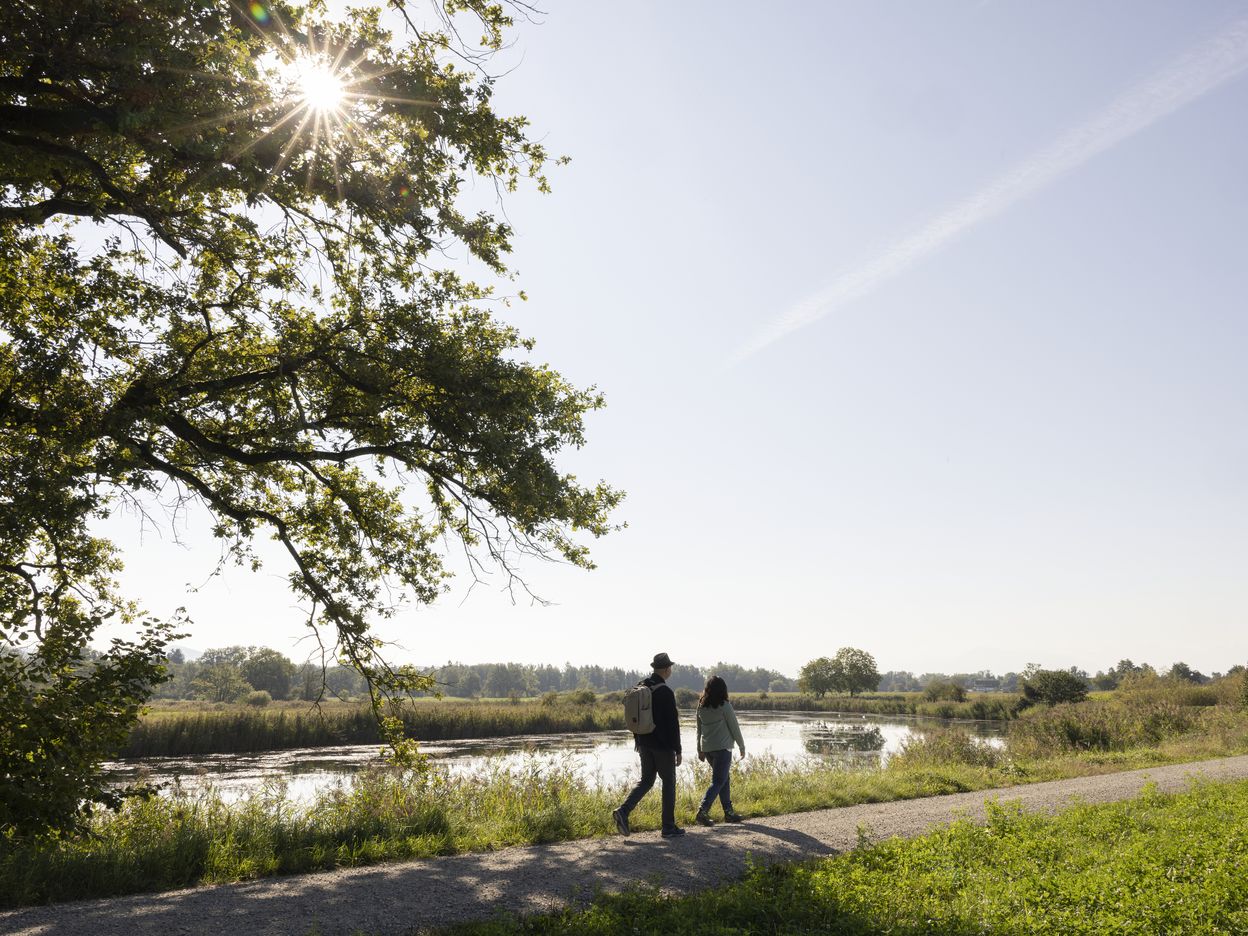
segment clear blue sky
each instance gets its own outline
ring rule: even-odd
[[[1207,672],[1248,660],[1248,367],[1248,173],[1248,3],[1228,3],[596,3],[548,0],[541,24],[520,24],[496,98],[502,111],[527,113],[551,150],[574,158],[553,176],[554,195],[520,194],[506,204],[517,233],[514,261],[530,300],[505,314],[538,343],[536,355],[581,385],[597,384],[609,399],[567,467],[625,488],[624,531],[596,544],[597,572],[529,565],[533,587],[557,605],[536,608],[460,579],[442,602],[383,625],[414,659],[643,665],[655,649],[702,664],[722,659],[795,673],[802,662],[849,644],[873,652],[882,670],[1020,670],[1026,663],[1103,669],[1124,656],[1163,667],[1178,659]],[[128,532],[128,585],[157,614],[186,603],[197,622],[191,646],[263,643],[296,654],[302,619],[280,587],[281,563],[255,577],[235,570],[188,596],[216,555],[203,518],[191,515],[183,548],[149,533],[141,544]]]

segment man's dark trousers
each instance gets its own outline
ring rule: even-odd
[[[641,778],[620,809],[627,818],[638,803],[653,786],[657,775],[661,782],[661,794],[662,826],[664,830],[674,829],[676,825],[674,813],[676,792],[675,759],[675,752],[671,750],[654,749],[638,745],[637,749],[641,764]]]

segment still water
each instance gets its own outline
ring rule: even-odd
[[[288,798],[308,802],[321,790],[348,782],[354,772],[379,763],[379,748],[375,745],[312,748],[252,754],[232,754],[119,761],[108,765],[111,777],[120,784],[142,779],[155,783],[178,783],[188,792],[209,784],[226,800],[236,800],[277,780],[285,784]],[[820,763],[843,766],[874,766],[884,763],[914,733],[946,724],[940,720],[817,713],[738,712],[749,756],[768,755],[790,765]],[[531,770],[558,765],[575,771],[597,786],[615,786],[637,778],[638,767],[631,734],[623,731],[542,735],[422,743],[421,749],[453,774],[492,769]],[[1003,744],[1004,728],[997,722],[964,722],[956,726],[992,746]],[[682,713],[682,743],[688,763],[696,758],[693,714]]]

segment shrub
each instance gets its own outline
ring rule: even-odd
[[[1080,750],[1118,751],[1136,747],[1155,745],[1164,740],[1191,730],[1200,723],[1202,709],[1168,702],[1157,702],[1128,704],[1095,702],[1076,703],[1029,710],[1009,727],[1009,745],[1011,753],[1019,756],[1040,757]]]
[[[932,702],[942,701],[965,702],[967,695],[965,688],[959,684],[951,681],[936,681],[929,684],[924,691],[925,700]]]
[[[558,703],[559,699],[559,692],[552,690],[542,693],[540,701],[543,706],[552,706]]]
[[[1037,670],[1023,681],[1023,696],[1030,703],[1042,702],[1051,705],[1082,702],[1087,698],[1088,692],[1087,680],[1071,672],[1062,670]]]
[[[580,688],[567,693],[566,698],[568,702],[578,705],[593,705],[597,700],[596,694],[592,689],[586,688]]]
[[[271,694],[265,690],[256,690],[247,694],[242,700],[246,705],[258,708],[268,706],[273,700]]]
[[[689,708],[695,706],[699,698],[699,693],[693,690],[681,687],[675,690],[675,696],[678,707]]]
[[[934,729],[913,734],[903,741],[899,752],[889,759],[888,766],[897,769],[959,765],[986,767],[996,767],[1002,762],[1002,753],[999,749],[978,741],[965,731]]]

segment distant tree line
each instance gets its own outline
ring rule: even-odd
[[[1030,676],[1034,687],[1036,673],[1060,672],[1067,676],[1040,678],[1046,686],[1061,684],[1069,691],[1078,683],[1089,689],[1111,690],[1131,675],[1159,675],[1199,685],[1244,669],[1238,665],[1225,673],[1204,674],[1179,661],[1164,671],[1126,659],[1094,676],[1077,667],[1049,672],[1032,663],[1022,671],[996,675],[987,669],[972,673],[953,673],[890,671],[880,674],[870,653],[846,646],[831,657],[821,657],[807,663],[796,680],[777,671],[720,662],[713,666],[679,665],[669,681],[673,688],[700,691],[712,673],[725,678],[731,692],[804,692],[821,697],[826,693],[893,692],[925,691],[931,698],[961,700],[967,691],[1025,693]],[[235,646],[211,649],[190,661],[180,649],[170,652],[166,664],[173,678],[155,688],[158,699],[197,699],[214,702],[267,701],[253,693],[265,693],[272,700],[363,697],[368,691],[363,677],[351,667],[333,665],[324,669],[319,662],[296,663],[272,648]],[[649,670],[592,665],[492,663],[470,664],[451,662],[419,669],[433,673],[442,694],[454,698],[534,697],[551,692],[586,690],[602,693],[627,689],[649,674]]]
[[[881,674],[878,691],[885,692],[924,691],[935,685],[956,685],[967,691],[980,691],[1021,692],[1029,670],[1036,671],[1039,667],[1032,664],[1022,672],[1008,672],[999,676],[987,669],[972,673],[956,673],[950,674],[930,672],[917,675],[908,671],[889,671]],[[1116,689],[1125,677],[1132,676],[1155,675],[1195,684],[1203,684],[1244,670],[1242,665],[1232,666],[1226,673],[1214,672],[1208,675],[1193,669],[1185,662],[1176,662],[1168,668],[1155,668],[1148,664],[1136,664],[1129,659],[1122,659],[1114,666],[1090,676],[1086,670],[1074,667],[1062,671],[1084,680],[1089,688],[1100,690]]]
[[[261,692],[273,700],[359,697],[368,691],[363,678],[353,669],[343,666],[322,667],[319,662],[296,663],[271,648],[234,646],[209,650],[190,661],[180,649],[169,653],[166,665],[173,678],[156,688],[157,699],[198,699],[212,702],[267,701],[251,694]],[[550,692],[568,692],[587,689],[599,693],[623,690],[636,684],[651,672],[617,667],[503,663],[467,664],[450,661],[441,667],[420,667],[421,671],[433,673],[442,695],[455,698],[487,698],[531,697]],[[737,664],[719,663],[711,667],[681,665],[675,668],[670,683],[675,689],[701,690],[709,676],[716,673],[726,680],[732,692],[796,692],[796,680],[766,668],[748,669]]]
[[[561,692],[589,689],[599,693],[629,689],[651,673],[649,669],[628,669],[595,665],[579,666],[569,663],[559,667],[550,664],[532,665],[509,663],[469,664],[449,662],[434,672],[443,694],[453,697],[505,697],[513,695],[532,696],[554,691]],[[688,664],[676,665],[668,682],[675,689],[702,690],[709,675],[716,674],[724,678],[732,692],[781,692],[796,691],[796,681],[776,671],[763,668],[748,669],[739,665],[720,662],[710,667]]]

